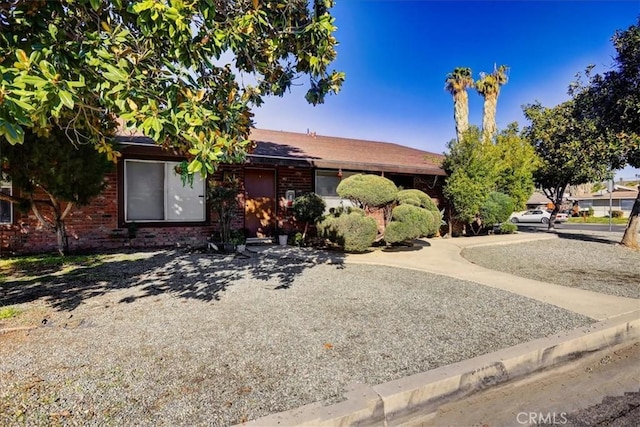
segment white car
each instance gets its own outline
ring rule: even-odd
[[[559,222],[564,222],[568,221],[568,214],[566,213],[558,212],[556,215],[555,222],[561,223]]]
[[[530,210],[526,211],[512,214],[510,221],[513,223],[539,223],[548,224],[550,220],[551,215],[548,211],[542,210]]]

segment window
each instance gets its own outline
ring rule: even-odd
[[[336,208],[340,206],[352,206],[351,201],[344,199],[340,199],[336,190],[341,180],[358,173],[359,172],[348,172],[336,170],[316,170],[315,181],[315,192],[323,198],[326,204],[326,209],[327,213],[331,208]]]
[[[0,224],[9,224],[13,222],[12,211],[12,203],[8,201],[4,200],[0,200]],[[7,194],[12,195],[12,188],[11,183],[4,181],[0,181],[0,192]]]
[[[322,197],[338,197],[336,189],[341,180],[357,173],[355,172],[343,172],[341,177],[338,176],[339,172],[338,170],[317,170],[316,173],[315,192]]]
[[[580,209],[585,209],[592,208],[593,206],[593,200],[581,200],[580,202],[579,200],[579,205]]]
[[[205,220],[205,182],[200,176],[195,175],[192,188],[188,184],[183,186],[181,178],[175,171],[178,162],[147,161],[139,160],[125,160],[125,221],[152,222],[156,221],[179,222],[200,222]]]
[[[620,202],[620,209],[626,211],[630,211],[634,208],[633,207],[635,200],[631,199],[621,199]]]

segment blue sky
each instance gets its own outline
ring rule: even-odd
[[[615,51],[610,40],[616,29],[625,29],[636,22],[640,12],[640,0],[602,1],[505,1],[337,0],[333,12],[336,19],[338,45],[338,57],[332,66],[347,74],[343,89],[337,96],[330,96],[323,105],[312,107],[303,99],[306,88],[303,81],[283,98],[269,98],[263,106],[254,110],[256,126],[260,128],[299,132],[314,131],[318,134],[398,143],[437,153],[445,152],[448,141],[455,137],[452,97],[443,87],[446,74],[459,66],[471,67],[476,80],[480,71],[491,72],[495,64],[510,66],[509,81],[502,89],[498,103],[497,120],[499,129],[516,120],[522,126],[526,125],[521,106],[538,100],[545,106],[553,106],[569,98],[565,91],[576,74],[592,63],[600,72],[611,67]],[[470,91],[470,123],[482,125],[482,98],[474,91]],[[633,178],[640,170],[627,168],[617,176]]]

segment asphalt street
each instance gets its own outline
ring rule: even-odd
[[[575,230],[602,231],[610,231],[609,224],[571,223],[555,223],[555,229],[560,230],[564,229]],[[548,229],[548,224],[528,223],[518,223],[517,225],[519,231],[544,231]],[[627,225],[611,225],[611,231],[623,233]]]
[[[434,419],[424,425],[442,426],[451,425],[468,425],[494,427],[500,426],[537,425],[582,426],[612,425],[635,427],[640,413],[640,348],[640,343],[627,343],[614,348],[606,349],[585,357],[515,382],[492,388],[463,400],[443,405]]]

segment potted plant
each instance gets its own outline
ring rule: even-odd
[[[243,253],[246,249],[246,238],[245,233],[241,230],[236,229],[231,231],[230,241],[235,247],[236,252]]]

